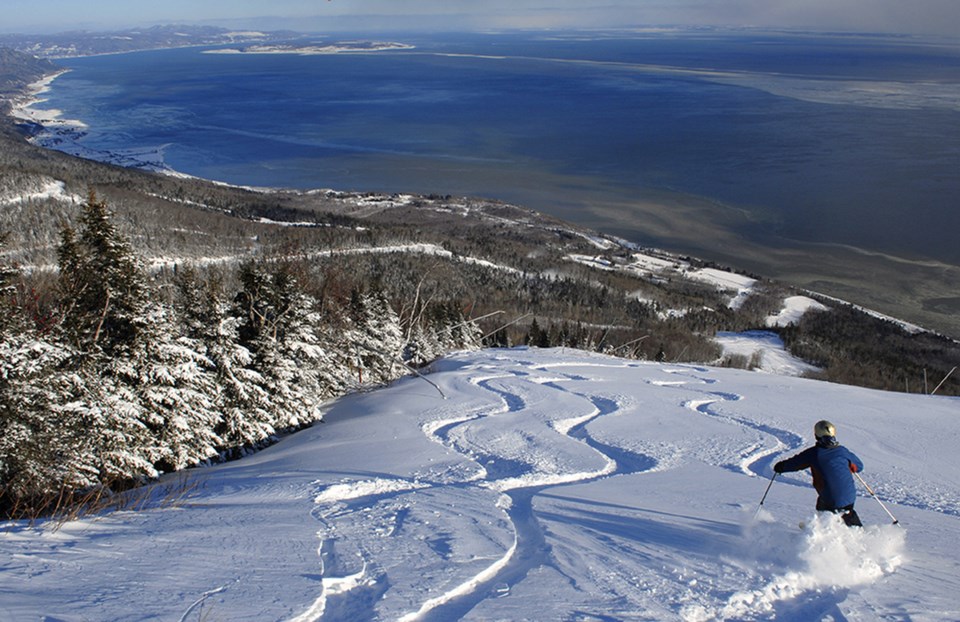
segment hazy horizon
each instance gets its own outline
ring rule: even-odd
[[[103,0],[81,3],[70,0],[7,0],[0,33],[49,34],[75,30],[106,30],[144,27],[172,23],[215,25],[231,28],[273,30],[328,31],[469,30],[512,28],[590,28],[664,26],[762,27],[960,37],[960,3],[955,0],[918,0],[908,3],[895,0],[808,0],[800,5],[779,0],[633,0],[611,0],[600,5],[590,5],[578,0],[490,0],[482,4],[456,0],[406,0],[399,11],[396,0],[330,0],[320,3],[310,0],[274,0],[265,16],[263,3],[252,0],[194,2],[190,0],[170,0],[164,3],[123,0]]]

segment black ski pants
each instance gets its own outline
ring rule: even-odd
[[[839,514],[844,522],[849,527],[864,527],[859,516],[855,510],[853,504],[847,506],[830,510],[819,510],[822,511],[829,511],[835,514]]]

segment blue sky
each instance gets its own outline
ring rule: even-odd
[[[774,26],[831,30],[875,31],[960,36],[960,0],[470,0],[211,0],[4,0],[0,6],[0,32],[55,32],[73,29],[108,29],[178,22],[198,22],[245,28],[310,30],[319,32],[343,29],[376,30],[414,27],[444,29],[472,29],[525,27],[592,27],[657,25]]]

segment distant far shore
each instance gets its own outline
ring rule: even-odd
[[[234,47],[214,49],[204,51],[205,54],[282,54],[305,55],[320,55],[346,53],[363,53],[415,49],[413,45],[394,42],[350,42],[322,46],[312,45],[301,46],[276,44],[266,45],[254,45],[242,47]]]

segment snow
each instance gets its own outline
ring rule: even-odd
[[[848,306],[881,320],[894,324],[900,327],[908,333],[916,334],[928,332],[925,328],[919,326],[867,308],[847,302],[841,299],[821,294],[817,294],[821,297],[841,305]]]
[[[163,503],[164,490],[155,490],[141,511],[126,510],[63,524],[0,524],[0,620],[456,620],[773,620],[793,622],[852,620],[960,620],[960,550],[954,544],[960,512],[960,466],[951,458],[960,439],[958,398],[887,393],[784,376],[693,366],[632,361],[562,349],[510,349],[455,354],[434,364],[430,378],[444,393],[413,376],[376,391],[348,396],[324,406],[326,420],[243,460],[189,472],[184,497]],[[808,445],[814,421],[822,417],[835,422],[840,440],[865,460],[864,477],[900,521],[899,527],[864,493],[856,505],[867,527],[855,531],[813,511],[815,494],[805,473],[786,474],[773,481],[762,509],[758,504],[771,479],[773,462]],[[162,482],[175,493],[182,475]]]
[[[48,178],[37,178],[29,187],[17,192],[0,193],[0,206],[24,205],[33,202],[52,200],[68,203],[81,203],[83,198],[68,191],[64,182]]]
[[[737,293],[727,305],[733,309],[738,309],[752,292],[756,283],[756,279],[728,271],[711,268],[704,268],[687,273],[690,278],[714,285],[720,290],[731,290]]]
[[[568,255],[568,260],[598,269],[610,271],[621,271],[638,275],[642,277],[657,279],[665,279],[677,276],[694,280],[714,286],[717,290],[734,292],[727,306],[737,310],[754,291],[756,279],[729,271],[715,268],[695,268],[687,261],[663,252],[651,251],[632,253],[628,261],[616,262],[602,256],[594,256],[575,254]]]
[[[821,311],[828,310],[828,307],[813,299],[805,296],[791,296],[784,299],[784,306],[778,314],[769,316],[766,321],[767,326],[772,327],[783,327],[792,325],[798,323],[801,317],[808,311]]]
[[[337,256],[371,254],[417,254],[440,257],[486,268],[519,275],[524,274],[520,270],[479,258],[455,254],[439,245],[428,243],[410,243],[403,244],[345,248],[333,250],[318,251],[302,254],[308,258],[327,258]],[[211,265],[235,262],[247,255],[230,254],[218,257],[194,258],[185,259],[181,257],[155,257],[150,260],[149,265],[150,270],[171,269],[177,265]],[[267,223],[261,219],[261,224],[275,224],[279,226],[297,226],[297,223]]]
[[[758,370],[775,374],[799,376],[809,372],[819,371],[819,369],[788,353],[781,338],[775,332],[754,330],[739,333],[727,332],[718,332],[715,340],[723,347],[724,355],[740,355],[745,356],[749,359],[755,355],[760,358]]]
[[[43,78],[28,86],[28,95],[14,102],[11,112],[13,118],[31,122],[68,132],[80,133],[88,127],[79,120],[66,120],[62,118],[62,111],[55,109],[38,109],[34,107],[49,101],[42,96],[51,89],[53,81],[67,71],[60,71]]]

